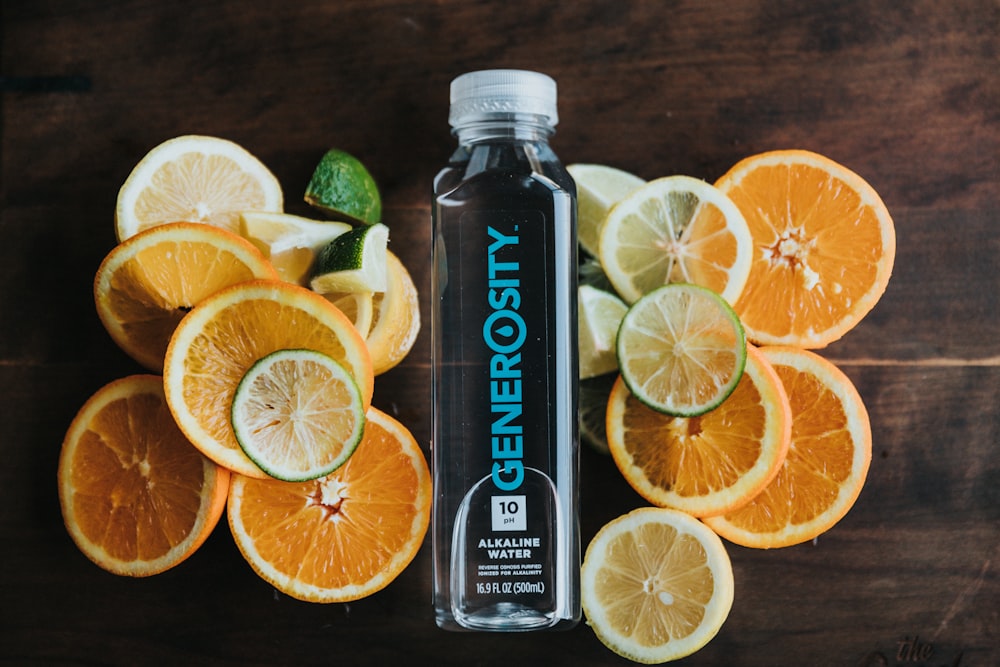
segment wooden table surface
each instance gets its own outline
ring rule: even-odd
[[[678,173],[714,180],[739,159],[757,151],[796,147],[822,152],[860,173],[880,192],[895,219],[898,245],[894,275],[881,302],[855,330],[823,352],[854,380],[871,413],[875,449],[868,481],[852,513],[814,543],[768,552],[730,546],[737,593],[730,617],[717,638],[683,665],[1000,665],[1000,466],[997,449],[1000,438],[1000,233],[1000,5],[996,0],[758,1],[419,2],[398,0],[180,1],[4,0],[0,60],[0,621],[0,664],[308,665],[312,664],[627,665],[601,645],[585,623],[565,633],[459,634],[437,630],[431,614],[429,542],[402,576],[382,592],[352,604],[312,605],[281,595],[250,571],[223,522],[195,556],[168,573],[142,580],[114,577],[80,555],[62,526],[56,488],[56,461],[66,427],[86,398],[104,383],[140,370],[109,340],[94,311],[91,283],[98,264],[114,244],[113,213],[118,189],[136,162],[158,142],[187,132],[223,136],[244,145],[274,171],[285,189],[288,212],[311,215],[300,194],[325,149],[340,146],[368,163],[382,190],[391,246],[412,270],[428,320],[429,182],[455,146],[447,125],[449,81],[463,71],[498,66],[540,69],[558,79],[561,122],[552,144],[564,162],[601,162],[650,178]],[[401,418],[429,452],[429,327],[425,326],[410,358],[377,381],[375,404]],[[643,504],[606,457],[585,449],[582,456],[582,526],[585,543],[609,519]]]

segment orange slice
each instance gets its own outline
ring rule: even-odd
[[[603,643],[616,653],[635,662],[655,664],[681,658],[699,650],[718,633],[728,616],[734,599],[734,579],[731,561],[720,538],[698,520],[678,510],[646,507],[634,510],[611,521],[600,530],[588,546],[581,571],[581,597],[588,624]]]
[[[406,268],[396,255],[387,250],[387,287],[385,293],[373,293],[373,314],[370,329],[366,341],[371,354],[375,375],[384,373],[399,364],[408,354],[414,345],[421,326],[418,293],[412,278]]]
[[[280,281],[249,281],[217,292],[200,303],[180,322],[168,346],[164,367],[164,383],[167,402],[180,427],[192,442],[210,458],[235,472],[257,477],[265,475],[243,452],[235,437],[230,419],[230,411],[238,384],[248,370],[259,360],[277,350],[298,348],[314,350],[326,354],[346,367],[360,390],[365,410],[370,405],[374,383],[371,363],[365,343],[347,317],[323,297],[303,287]]]
[[[679,509],[699,517],[725,513],[746,504],[774,478],[786,456],[791,435],[791,409],[780,380],[761,352],[749,345],[744,373],[732,394],[717,408],[699,417],[670,417],[645,406],[633,396],[621,378],[617,381],[608,403],[607,418],[607,438],[612,456],[628,483],[642,496],[654,505]]]
[[[79,549],[99,567],[116,574],[138,577],[153,575],[172,568],[190,557],[214,529],[225,507],[230,475],[228,471],[215,465],[192,446],[177,427],[167,407],[160,376],[136,375],[117,380],[101,388],[85,403],[71,423],[62,446],[58,468],[59,496],[66,528]]]
[[[152,371],[161,372],[166,349],[173,331],[184,315],[202,299],[224,287],[256,278],[279,279],[275,269],[249,241],[222,229],[198,223],[171,223],[148,229],[118,245],[105,257],[95,276],[94,294],[98,315],[114,341],[135,360]]]
[[[281,211],[283,207],[283,194],[278,180],[256,157],[234,142],[212,136],[186,135],[168,140],[153,148],[137,163],[119,191],[115,214],[117,237],[121,242],[147,228],[168,222],[184,221],[206,223],[225,228],[235,233],[239,233],[239,212],[244,210]]]
[[[348,461],[330,476],[309,482],[292,483],[233,475],[228,507],[228,520],[238,548],[254,570],[277,589],[297,599],[315,602],[346,602],[368,596],[387,586],[405,569],[418,552],[429,525],[432,490],[428,465],[416,441],[402,424],[373,407],[368,411],[364,438]]]
[[[875,305],[885,290],[893,267],[895,252],[895,229],[889,213],[876,191],[857,174],[825,157],[807,151],[787,150],[759,154],[740,161],[715,184],[742,210],[753,238],[753,258],[747,283],[735,306],[751,340],[758,344],[820,348],[836,340],[853,328]]]
[[[869,418],[861,397],[847,376],[831,363],[813,352],[789,347],[762,348],[783,383],[790,402],[793,420],[790,447],[784,464],[774,479],[750,502],[734,512],[705,519],[706,523],[729,541],[748,547],[767,548],[788,546],[812,540],[836,524],[853,506],[864,484],[871,458],[871,434]]]

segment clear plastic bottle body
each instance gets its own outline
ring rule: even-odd
[[[573,627],[580,619],[579,583],[576,260],[576,208],[574,183],[547,143],[551,128],[536,117],[511,117],[457,129],[460,147],[434,181],[432,289],[432,465],[436,484],[432,525],[435,619],[442,628],[510,631]]]

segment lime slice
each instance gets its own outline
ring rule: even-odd
[[[283,279],[289,282],[303,284],[309,277],[317,253],[334,239],[351,230],[352,226],[344,222],[319,221],[285,213],[262,211],[242,211],[239,217],[239,233],[252,242],[267,257]]]
[[[626,171],[599,164],[570,164],[567,168],[577,185],[578,208],[578,242],[585,251],[596,258],[599,254],[599,244],[602,230],[606,218],[612,206],[628,195],[638,187],[644,184],[644,180]]]
[[[579,384],[579,427],[581,441],[598,453],[610,455],[610,448],[606,434],[606,421],[608,402],[618,376],[614,374],[606,374],[597,377],[581,380]]]
[[[718,293],[731,304],[738,298],[747,282],[753,257],[753,242],[746,220],[733,202],[717,188],[701,180],[686,176],[669,176],[646,183],[615,205],[607,217],[600,241],[600,260],[616,291],[626,302],[633,303],[643,295],[664,284],[677,282],[701,285]]]
[[[387,284],[387,254],[388,228],[380,223],[356,228],[332,240],[317,256],[311,286],[313,290],[322,294],[341,292],[385,292]]]
[[[579,378],[585,379],[618,371],[618,364],[615,351],[615,341],[619,326],[628,308],[626,304],[614,294],[586,285],[580,285],[578,291]]]
[[[674,416],[691,417],[706,413],[721,404],[735,388],[743,373],[747,353],[744,329],[732,307],[718,294],[703,287],[678,283],[661,287],[648,294],[631,306],[623,319],[617,338],[617,354],[622,377],[632,393],[644,404],[657,411]]]
[[[332,149],[325,153],[315,169],[304,195],[305,202],[332,217],[345,217],[364,224],[374,224],[381,220],[381,199],[376,183],[364,165],[356,158],[342,150]]]
[[[354,379],[346,368],[331,357],[313,350],[292,349],[273,352],[252,365],[238,385],[232,402],[231,421],[239,445],[251,460],[270,476],[286,481],[305,481],[325,476],[340,467],[351,455],[362,438],[365,420],[364,400]]]

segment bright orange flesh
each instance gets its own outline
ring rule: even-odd
[[[231,529],[242,554],[261,577],[290,596],[314,602],[344,602],[370,595],[392,582],[414,558],[421,545],[429,523],[432,490],[427,462],[412,435],[397,421],[374,408],[369,409],[364,438],[347,462],[330,476],[309,482],[295,483],[255,479],[237,475],[233,477],[228,516]]]
[[[790,401],[793,421],[790,446],[784,465],[770,484],[746,505],[732,513],[706,519],[707,523],[721,535],[733,542],[744,546],[765,548],[789,546],[813,539],[837,523],[852,507],[864,484],[871,458],[871,433],[868,415],[861,398],[848,378],[832,364],[814,353],[800,349],[775,347],[761,349],[780,377]]]
[[[753,238],[754,252],[749,279],[735,306],[747,331],[748,338],[758,344],[821,348],[850,331],[875,305],[887,287],[895,257],[895,232],[890,214],[874,189],[858,175],[829,159],[811,152],[789,150],[759,154],[739,162],[715,184],[742,210]]]
[[[94,286],[95,301],[100,319],[114,340],[131,356],[151,371],[161,372],[165,353],[171,335],[186,312],[207,296],[227,286],[253,279],[279,279],[276,270],[251,243],[233,233],[201,223],[171,223],[149,229],[116,246],[106,257],[96,274]]]
[[[150,375],[137,375],[115,381],[98,391],[81,409],[68,430],[61,453],[58,473],[60,501],[67,529],[81,551],[103,569],[121,575],[146,576],[162,572],[184,561],[202,544],[220,519],[228,492],[230,472],[215,465],[194,448],[176,426],[164,399],[161,378]]]
[[[707,516],[724,513],[744,505],[773,479],[785,458],[791,434],[791,413],[787,396],[776,373],[758,350],[748,345],[745,372],[735,390],[720,406],[699,417],[670,417],[646,407],[630,393],[620,378],[612,391],[607,414],[608,443],[615,461],[627,481],[639,494],[655,505],[684,510],[695,516]]]
[[[366,410],[370,405],[374,387],[374,375],[365,343],[347,317],[323,297],[303,287],[276,281],[251,281],[222,290],[203,301],[185,317],[175,331],[168,348],[164,370],[164,382],[168,403],[179,425],[195,445],[216,462],[242,474],[259,477],[265,475],[241,450],[233,432],[230,417],[232,400],[240,380],[255,362],[273,352],[283,349],[310,349],[326,354],[346,366],[360,389]]]

